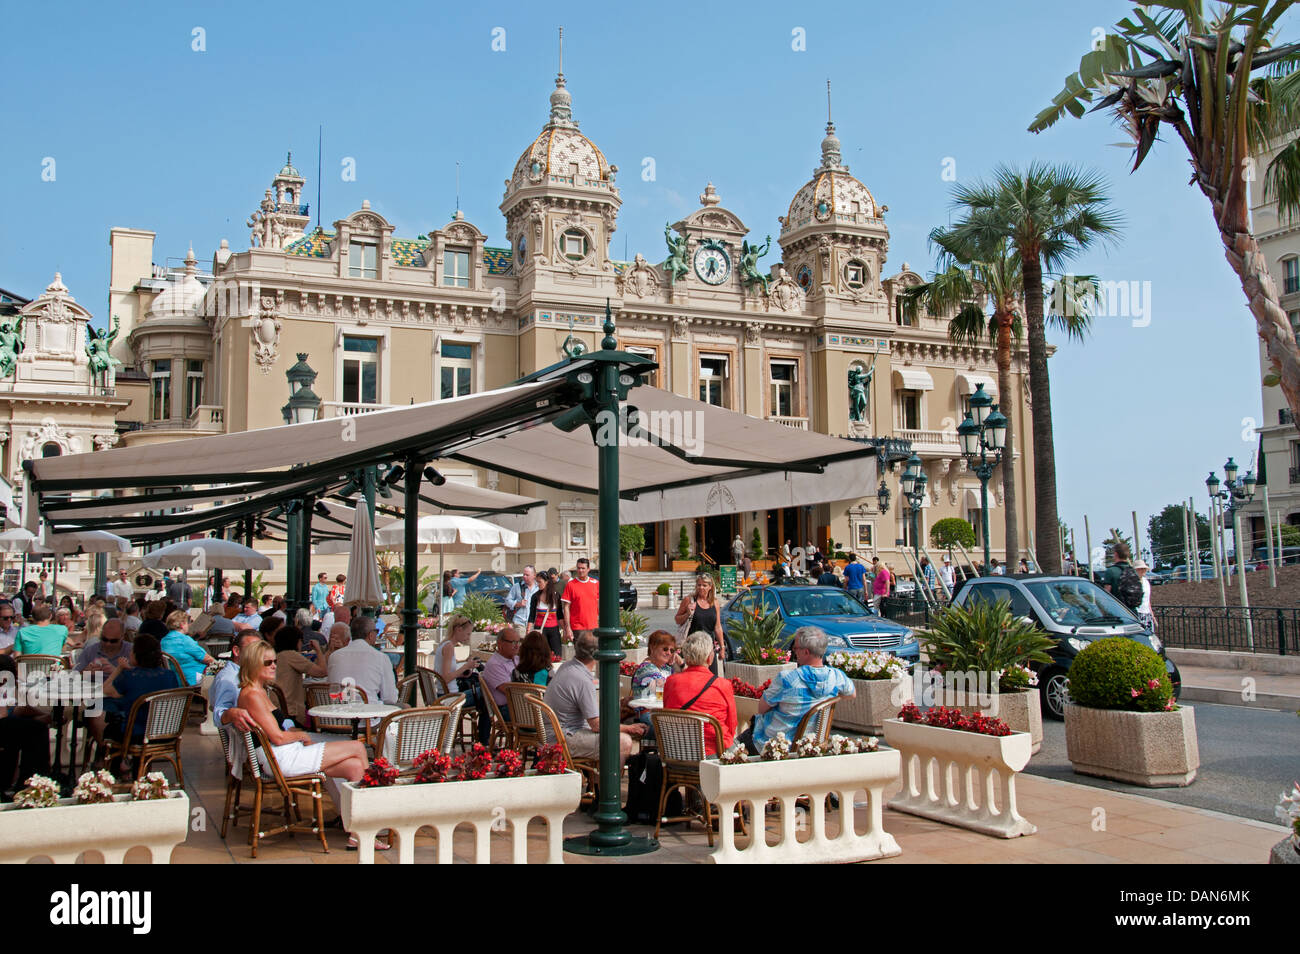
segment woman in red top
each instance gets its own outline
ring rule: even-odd
[[[714,657],[714,641],[709,633],[698,631],[688,635],[680,646],[680,654],[687,668],[682,672],[669,677],[665,684],[663,702],[664,709],[686,709],[716,718],[723,729],[722,749],[728,749],[733,745],[737,727],[737,712],[733,689],[729,680],[715,676],[709,669]],[[719,754],[713,731],[705,731],[705,750],[708,755]]]

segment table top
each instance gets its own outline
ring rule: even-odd
[[[633,699],[629,700],[627,704],[630,708],[639,709],[662,709],[663,705],[662,700],[653,697]]]
[[[314,718],[367,718],[383,716],[396,711],[401,707],[379,703],[349,703],[347,704],[331,704],[315,706],[308,710],[308,714]]]

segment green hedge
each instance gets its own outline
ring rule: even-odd
[[[1169,708],[1173,695],[1173,688],[1162,659],[1155,651],[1129,638],[1113,637],[1097,640],[1079,652],[1069,668],[1069,695],[1072,702],[1089,708],[1128,710],[1148,712],[1163,711]]]

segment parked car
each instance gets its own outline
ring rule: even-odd
[[[638,593],[634,584],[627,579],[619,578],[619,601],[621,609],[635,610],[638,604]],[[591,578],[599,580],[599,571],[592,569],[590,573]]]
[[[1276,554],[1279,565],[1289,565],[1300,564],[1300,547],[1290,546],[1281,547],[1281,552]],[[1261,546],[1256,548],[1254,555],[1256,569],[1268,569],[1268,547]]]
[[[1166,582],[1180,582],[1189,580],[1188,567],[1185,565],[1180,565],[1172,568],[1168,571]],[[1212,578],[1214,573],[1214,568],[1213,564],[1200,564],[1200,577],[1202,580]]]
[[[967,606],[976,601],[1009,601],[1011,610],[1015,615],[1029,618],[1058,643],[1049,653],[1053,662],[1031,666],[1038,674],[1043,714],[1056,719],[1064,719],[1068,670],[1076,654],[1096,639],[1111,637],[1131,638],[1155,650],[1163,658],[1177,698],[1181,691],[1181,677],[1177,666],[1167,658],[1161,639],[1146,630],[1133,612],[1099,586],[1087,580],[1069,576],[1021,576],[1013,578],[984,577],[969,581],[954,597],[954,605]]]
[[[513,582],[512,577],[504,574],[493,574],[484,572],[466,585],[466,595],[475,594],[489,597],[503,609]]]
[[[723,609],[724,633],[745,614],[757,612],[764,617],[776,611],[783,619],[782,636],[788,648],[796,630],[803,626],[816,626],[828,634],[828,651],[886,651],[914,664],[919,658],[919,647],[911,629],[882,617],[843,590],[834,587],[780,584],[752,587],[733,598]]]

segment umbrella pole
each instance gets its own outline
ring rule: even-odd
[[[254,535],[254,517],[251,515],[245,518],[244,529],[244,542],[247,547],[252,548]],[[246,600],[252,597],[253,576],[253,572],[251,568],[245,570],[244,579],[244,599]],[[242,614],[242,605],[240,611]]]
[[[419,489],[423,464],[418,458],[411,456],[405,460],[404,541],[404,556],[402,625],[404,648],[404,674],[415,673],[417,666],[418,634],[418,618],[419,608],[417,604],[418,580],[418,545]]]
[[[658,839],[632,835],[625,826],[626,816],[621,809],[620,779],[621,775],[619,700],[619,664],[625,657],[621,643],[625,631],[619,623],[619,450],[618,444],[620,356],[616,351],[615,328],[608,301],[600,351],[584,356],[584,361],[596,364],[596,425],[592,433],[598,447],[599,501],[599,569],[605,585],[600,587],[597,661],[599,666],[599,801],[594,817],[598,827],[587,835],[565,839],[565,851],[588,855],[617,856],[638,855],[658,850]],[[721,818],[721,825],[731,825],[731,818]],[[614,439],[598,440],[601,435],[614,435]]]
[[[298,607],[310,608],[310,582],[311,536],[314,508],[317,498],[308,496],[303,501],[300,531],[300,553],[296,568],[298,575],[296,590],[298,594]]]

